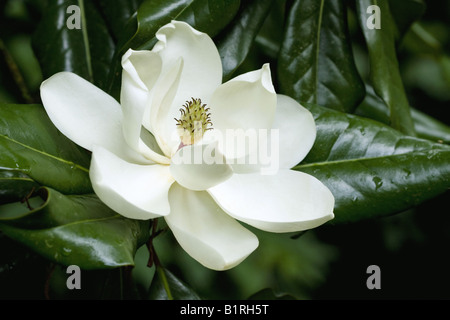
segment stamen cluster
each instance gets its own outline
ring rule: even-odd
[[[211,109],[207,107],[206,108],[206,104],[202,104],[201,98],[196,99],[191,97],[191,100],[186,102],[180,110],[181,115],[179,120],[175,118],[182,142],[183,145],[191,145],[199,141],[207,130],[212,130],[212,123],[210,117],[211,114],[207,112]]]

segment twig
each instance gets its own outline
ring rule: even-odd
[[[6,63],[8,67],[17,86],[18,87],[25,102],[30,104],[34,103],[34,101],[30,94],[23,77],[18,66],[9,52],[1,38],[0,39],[0,50],[3,54]]]
[[[52,263],[51,263],[47,273],[47,276],[44,287],[44,295],[46,300],[50,300],[49,291],[50,286],[50,282],[51,276],[52,276],[55,269],[56,264]]]
[[[26,202],[27,206],[30,211],[34,209],[30,206],[29,199],[31,197],[35,190],[35,187],[32,187],[31,191],[24,197],[25,198],[21,200],[21,204],[22,203]]]

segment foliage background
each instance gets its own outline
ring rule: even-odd
[[[293,239],[295,235],[270,234],[253,230],[261,240],[258,250],[239,266],[229,271],[217,273],[201,267],[182,251],[168,231],[155,238],[155,246],[162,263],[174,276],[189,285],[173,283],[180,288],[180,296],[214,299],[245,299],[258,292],[272,296],[286,293],[293,297],[305,299],[378,298],[450,298],[450,285],[448,247],[450,236],[450,221],[447,202],[449,190],[400,214],[325,226],[307,232]],[[22,244],[0,233],[0,298],[39,299],[91,298],[95,299],[142,298],[158,298],[157,281],[154,268],[147,268],[148,253],[144,245],[137,251],[135,267],[125,267],[106,270],[82,270],[82,290],[67,291],[65,267],[48,260]],[[0,3],[0,102],[25,104],[40,103],[39,94],[40,82],[59,69],[58,59],[64,59],[64,53],[84,49],[69,43],[69,50],[56,40],[51,24],[56,7],[65,7],[78,1],[8,0]],[[399,68],[410,105],[450,126],[448,108],[450,97],[450,35],[448,23],[450,15],[450,1],[427,1],[425,11],[420,16],[420,26],[432,38],[429,46],[423,44],[423,39],[409,29],[398,45]],[[80,73],[91,75],[98,86],[115,95],[117,82],[106,80],[110,70],[116,67],[118,48],[136,45],[152,48],[152,41],[146,38],[147,30],[142,30],[133,37],[112,21],[126,21],[139,7],[141,1],[109,1],[83,1],[90,20],[99,23],[95,29],[99,34],[93,37],[98,40],[92,48],[93,70],[85,70],[85,61],[72,62],[71,68]],[[262,28],[252,45],[246,59],[234,73],[238,74],[258,67],[269,60],[273,69],[277,67],[277,55],[286,21],[283,9],[286,1],[260,1],[248,27],[248,33]],[[355,2],[348,0],[348,23],[353,52],[359,73],[366,84],[370,82],[367,50],[363,33],[358,25]],[[368,290],[366,286],[366,268],[373,264],[380,266],[382,273],[382,290]],[[213,40],[224,48],[235,39],[218,29]],[[407,17],[415,1],[402,1],[404,6],[397,6],[396,17]],[[446,126],[440,127],[443,141],[449,143],[450,130]],[[240,10],[250,7],[256,2],[242,0]],[[154,18],[143,14],[137,18],[152,22]],[[201,6],[193,9],[206,15]],[[273,71],[276,85],[280,75]],[[54,49],[57,55],[45,55]],[[260,291],[270,287],[273,293]],[[365,113],[359,107],[354,113]],[[288,8],[295,2],[287,1]],[[232,63],[229,72],[233,71]]]

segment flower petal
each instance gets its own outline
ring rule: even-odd
[[[279,168],[289,169],[301,162],[306,156],[313,146],[316,136],[316,128],[314,118],[310,112],[293,99],[288,96],[277,94],[277,108],[274,123],[272,129],[279,130],[279,141],[278,145],[279,159]]]
[[[227,141],[228,133],[232,130],[239,134],[253,133],[257,135],[259,130],[264,129],[266,130],[271,129],[274,120],[276,105],[276,94],[272,85],[269,65],[265,64],[260,70],[249,72],[239,76],[223,84],[215,91],[211,100],[210,107],[211,118],[214,130],[221,134],[223,143],[220,147],[223,151],[227,158],[241,158],[249,151],[236,149],[236,144]]]
[[[73,73],[67,72],[62,72],[54,75],[42,83],[41,88],[41,95],[44,106],[50,118],[57,128],[65,135],[80,146],[92,151],[92,145],[109,145],[114,137],[121,135],[121,122],[122,116],[120,104],[110,96],[86,80]]]
[[[178,151],[172,158],[170,169],[172,175],[179,184],[188,189],[198,191],[205,190],[218,184],[230,178],[233,173],[231,167],[225,163],[226,161],[222,154],[217,149],[217,143],[213,143],[206,145],[193,145],[185,146]]]
[[[156,164],[148,165],[140,165],[129,163],[121,159],[112,153],[101,147],[94,147],[90,171],[90,176],[94,191],[103,202],[118,213],[128,218],[145,220],[167,215],[170,211],[168,196],[169,189],[174,181],[170,174],[168,166]]]
[[[203,265],[211,269],[218,270],[225,270],[233,267],[240,263],[252,252],[258,247],[258,241],[257,237],[238,222],[229,216],[221,210],[207,192],[201,191],[199,192],[188,190],[175,183],[170,190],[169,195],[171,209],[171,213],[165,219],[177,240],[185,251],[191,256]]]
[[[151,92],[160,74],[162,62],[158,54],[150,51],[134,51],[130,49],[126,52],[122,58],[122,64],[123,70],[122,75],[121,98],[120,96],[123,115],[123,131],[124,137],[130,147],[155,162],[169,164],[169,159],[153,150],[149,146],[145,144],[141,138],[141,133],[144,120],[144,115],[151,105]],[[150,124],[150,118],[146,121]]]
[[[180,85],[179,96],[175,100],[178,109],[192,96],[198,98],[207,99],[221,83],[222,79],[222,69],[220,56],[214,43],[210,37],[206,34],[193,29],[190,25],[184,22],[173,21],[158,30],[156,36],[159,41],[154,47],[153,51],[158,53],[161,57],[163,64],[162,74],[172,69],[174,64],[178,63],[178,59],[182,58],[184,62],[184,66]]]
[[[214,90],[221,84],[222,78],[222,69],[220,56],[214,43],[209,36],[194,29],[185,22],[173,21],[160,28],[156,34],[158,41],[152,51],[158,53],[162,60],[162,76],[174,69],[181,59],[183,61],[183,65],[178,88],[171,103],[163,106],[166,110],[160,110],[166,114],[164,127],[171,128],[169,135],[176,130],[176,123],[174,119],[180,116],[179,110],[185,102],[193,97],[202,99],[203,103],[208,103]]]
[[[280,170],[277,175],[243,174],[236,174],[226,181],[208,190],[208,191],[224,211],[233,217],[257,228],[272,232],[291,232],[304,230],[316,227],[333,218],[334,198],[330,191],[318,180],[312,176],[301,172],[290,170]]]
[[[67,72],[61,72],[52,76],[41,84],[41,97],[46,111],[54,125],[67,137],[79,145],[91,151],[94,145],[102,146],[128,160],[138,163],[147,163],[151,162],[129,148],[124,139],[122,131],[122,113],[120,104],[113,98],[86,80],[73,73]]]
[[[162,75],[155,88],[150,117],[153,130],[156,139],[160,147],[164,154],[170,157],[176,152],[180,142],[180,138],[176,130],[175,119],[172,118],[170,122],[166,120],[170,117],[170,107],[177,92],[179,87],[181,75],[183,68],[183,59],[180,58],[173,66],[173,68]]]

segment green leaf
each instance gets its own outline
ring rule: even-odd
[[[83,149],[79,147],[60,133],[51,122],[41,105],[24,105],[0,104],[0,168],[5,169],[19,171],[33,179],[36,183],[54,188],[64,193],[87,193],[92,192],[88,171],[91,156]]]
[[[256,46],[264,55],[266,59],[277,60],[283,37],[284,33],[285,25],[279,22],[281,21],[285,22],[286,10],[286,2],[283,0],[274,0],[269,13],[255,40]]]
[[[414,135],[414,126],[409,107],[409,103],[407,99],[400,73],[396,50],[396,27],[390,12],[389,3],[385,0],[360,0],[356,2],[359,22],[365,38],[369,54],[370,72],[370,76],[372,84],[377,95],[380,96],[389,108],[390,118],[390,125],[394,128],[408,135]],[[367,8],[372,5],[377,5],[380,9],[381,29],[369,29],[366,25],[368,17]]]
[[[222,62],[224,81],[230,79],[234,71],[240,66],[247,56],[254,41],[261,27],[265,20],[274,1],[272,0],[253,0],[247,1],[246,5],[240,11],[230,25],[217,39],[217,45]]]
[[[185,21],[198,30],[208,33],[212,38],[229,23],[236,13],[239,7],[240,0],[226,0],[222,1],[202,0],[174,0],[170,1],[164,0],[147,0],[142,3],[137,12],[137,28],[136,32],[125,47],[130,47],[136,49],[149,49],[153,46],[155,33],[159,28],[173,20]]]
[[[116,40],[119,38],[128,22],[135,13],[142,2],[142,0],[96,0],[100,7],[104,18],[112,34]]]
[[[154,1],[146,0],[139,6],[136,17],[130,21],[127,27],[120,36],[117,51],[121,56],[128,48],[137,49],[150,49],[155,42],[155,33],[159,28],[168,23],[188,6],[194,0],[184,0],[164,1],[160,0]]]
[[[396,32],[398,40],[401,40],[405,34],[414,22],[420,19],[420,18],[424,13],[426,8],[425,3],[421,0],[396,0],[389,3],[392,15],[396,26],[397,32]]]
[[[130,48],[137,50],[151,49],[156,42],[155,33],[163,26],[173,20],[184,21],[188,23],[193,27],[200,31],[205,32],[212,37],[216,35],[232,20],[239,8],[240,0],[225,0],[221,1],[205,0],[145,0],[137,10],[136,19],[131,19],[119,39],[114,57],[114,63],[110,71],[108,92],[114,97],[118,98],[120,90],[120,76],[121,70],[120,57]]]
[[[149,294],[148,298],[151,300],[200,300],[200,297],[187,285],[182,281],[175,276],[168,270],[160,266],[156,266],[156,272],[149,290]]]
[[[285,34],[279,56],[278,73],[281,92],[293,97],[302,102],[314,103],[338,110],[349,112],[353,111],[364,97],[364,86],[355,66],[350,44],[347,25],[346,10],[342,1],[308,0],[296,0],[293,5],[288,16]]]
[[[17,201],[21,200],[33,190],[33,188],[38,188],[39,186],[36,182],[26,175],[18,171],[12,170],[5,170],[0,168],[0,204],[10,202]]]
[[[33,45],[37,57],[40,63],[44,78],[47,78],[60,71],[72,71],[103,89],[106,87],[112,57],[114,50],[114,44],[104,21],[92,1],[76,0],[51,0],[45,9],[44,14],[33,36]],[[80,19],[80,29],[69,29],[66,24],[67,20],[77,13],[67,12],[67,8],[71,5],[79,6],[81,12]]]
[[[375,217],[384,216],[402,211],[414,206],[443,192],[450,187],[450,147],[405,135],[381,123],[368,119],[338,112],[318,106],[310,105],[310,109],[315,118],[317,129],[317,138],[313,147],[303,163],[293,168],[314,175],[327,186],[335,196],[335,218],[330,223],[350,222]]]
[[[42,188],[34,198],[37,205],[40,197],[41,204],[31,210],[26,209],[22,203],[0,205],[0,230],[9,237],[25,245],[50,260],[65,265],[77,265],[83,269],[95,269],[134,265],[134,255],[137,248],[145,242],[148,236],[149,222],[128,219],[116,213],[104,205],[94,194],[66,196],[49,188]]]
[[[441,142],[450,143],[450,127],[436,119],[416,109],[411,107],[411,113],[414,123],[414,127],[418,137],[431,140],[437,142]],[[366,97],[357,109],[355,114],[373,119],[382,123],[389,124],[389,112],[388,108],[380,98],[374,93],[372,88],[368,87]]]

